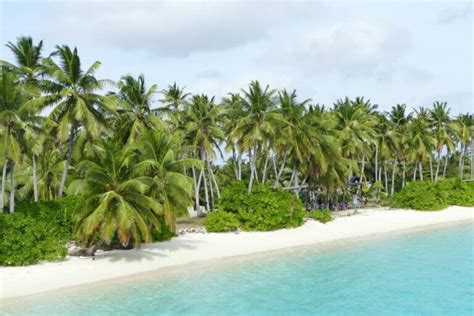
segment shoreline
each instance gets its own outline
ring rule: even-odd
[[[104,281],[112,283],[137,278],[144,278],[149,274],[165,274],[171,270],[189,268],[190,264],[202,264],[228,261],[255,255],[259,255],[312,246],[330,247],[360,239],[391,237],[399,234],[467,223],[474,223],[474,207],[453,207],[442,211],[427,212],[393,209],[362,209],[358,215],[339,217],[334,221],[326,224],[310,221],[297,228],[265,232],[216,233],[203,234],[193,233],[179,236],[169,241],[147,245],[138,250],[117,250],[98,253],[96,259],[67,257],[65,261],[44,263],[25,267],[0,267],[0,305],[8,305],[16,299],[23,299],[62,289],[71,290],[86,286],[103,285]]]

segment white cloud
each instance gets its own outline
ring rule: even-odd
[[[284,3],[250,2],[153,2],[146,1],[134,2],[114,2],[106,1],[97,3],[83,2],[61,3],[56,7],[57,19],[50,24],[49,31],[49,36],[63,40],[67,40],[64,35],[77,40],[91,42],[127,50],[144,50],[151,56],[170,56],[183,57],[195,52],[222,50],[234,48],[244,44],[265,38],[269,29],[288,14],[296,15],[306,8],[315,6],[315,4],[303,4],[289,5]],[[58,32],[57,25],[61,25],[61,32]]]
[[[465,20],[472,19],[473,13],[473,7],[472,2],[463,3],[455,2],[456,5],[454,7],[450,7],[443,10],[439,13],[437,19],[437,23],[442,24],[447,24],[455,22],[459,20]]]

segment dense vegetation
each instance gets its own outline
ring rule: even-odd
[[[66,253],[65,243],[73,239],[72,213],[76,206],[78,199],[72,196],[54,201],[49,201],[33,203],[23,202],[18,205],[14,214],[0,214],[0,265],[25,265],[35,263],[41,260],[56,260],[64,257]]]
[[[256,81],[251,82],[246,88],[217,100],[211,96],[188,93],[175,83],[160,91],[156,85],[147,85],[144,76],[124,75],[116,81],[98,79],[99,61],[83,66],[77,49],[64,45],[56,46],[53,52],[44,52],[42,41],[35,43],[30,37],[23,37],[7,44],[13,55],[13,61],[0,61],[0,211],[9,212],[12,217],[2,216],[3,233],[13,233],[13,221],[29,222],[31,215],[11,215],[20,210],[23,202],[31,205],[77,195],[79,200],[71,218],[73,237],[86,246],[118,241],[124,246],[138,246],[161,235],[173,235],[176,217],[187,213],[187,207],[193,207],[200,213],[203,207],[210,211],[219,208],[238,217],[241,228],[263,230],[298,225],[300,216],[288,213],[288,208],[299,214],[299,202],[294,198],[295,205],[288,205],[290,193],[281,196],[267,187],[281,188],[298,195],[304,187],[312,197],[314,192],[334,193],[346,190],[351,175],[358,175],[362,181],[379,184],[368,193],[392,195],[407,184],[409,179],[437,181],[440,177],[464,176],[468,145],[473,135],[473,116],[468,113],[451,118],[447,102],[435,102],[431,108],[419,107],[410,112],[405,104],[397,104],[388,112],[379,111],[377,106],[362,97],[338,99],[331,108],[318,104],[309,99],[301,100],[294,90],[275,90]],[[236,199],[252,201],[252,208],[230,210],[221,187],[240,180]],[[275,208],[276,203],[283,203],[285,212]],[[215,164],[219,155],[223,161],[222,165]],[[18,227],[18,236],[27,228]],[[258,204],[258,199],[264,199],[266,204]]]
[[[252,192],[249,194],[244,183],[240,182],[236,182],[229,187],[224,189],[217,205],[217,210],[209,215],[205,223],[206,228],[210,231],[227,231],[239,228],[252,231],[265,231],[283,228],[296,227],[303,223],[303,208],[300,200],[292,193],[258,184],[254,185]]]
[[[334,219],[331,215],[331,213],[329,209],[323,209],[325,210],[317,211],[313,211],[309,213],[309,217],[322,223],[326,223],[334,220]]]
[[[399,192],[396,193],[391,200],[391,206],[420,210],[440,210],[445,208],[450,205],[469,206],[474,206],[474,182],[466,183],[457,178],[451,179],[443,179],[436,182],[422,181],[411,182]]]

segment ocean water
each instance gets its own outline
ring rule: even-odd
[[[253,257],[228,260],[218,263],[199,264],[165,273],[153,273],[149,275],[92,287],[54,292],[40,298],[20,300],[11,305],[5,306],[0,314],[13,315],[474,315],[474,265],[473,252],[474,226],[470,224],[427,231],[402,234],[386,238],[345,242],[341,245],[330,247],[311,247],[288,250]]]

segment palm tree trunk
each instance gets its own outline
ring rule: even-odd
[[[257,169],[257,146],[254,146],[253,161],[254,178],[254,181],[259,182],[259,179]]]
[[[383,166],[384,168],[384,172],[385,188],[385,192],[389,193],[388,192],[388,183],[387,170],[386,163],[385,161]]]
[[[299,184],[298,179],[298,171],[295,167],[295,180],[294,178],[295,186],[295,195],[298,196],[298,192],[299,188],[298,189]]]
[[[285,152],[282,163],[280,167],[280,169],[277,175],[276,176],[274,187],[277,187],[279,185],[279,181],[281,177],[283,171],[285,167],[287,155],[288,153],[286,150]]]
[[[201,184],[204,171],[204,169],[201,169],[200,173],[195,190],[195,197],[196,211],[198,214],[199,216],[200,212],[200,186]]]
[[[422,164],[423,163],[419,162],[419,166],[420,180],[423,181],[423,171]]]
[[[417,180],[416,179],[417,169],[417,164],[416,162],[414,166],[413,181]]]
[[[214,196],[214,192],[213,183],[211,175],[211,173],[208,168],[209,179],[209,183],[210,201],[210,205],[211,209],[214,209],[214,201],[215,203]]]
[[[249,155],[250,173],[250,178],[248,188],[248,193],[250,193],[252,189],[254,173],[253,170],[253,163],[252,152],[253,151],[249,150]]]
[[[270,155],[267,155],[267,157],[265,159],[264,167],[262,177],[262,184],[264,184],[266,180],[266,177],[267,169],[269,161]]]
[[[375,151],[375,181],[378,181],[377,174],[378,176],[378,146],[376,146]]]
[[[287,184],[287,188],[290,188],[295,178],[296,172],[296,167],[294,166],[293,168],[291,177],[289,183]]]
[[[275,177],[276,180],[278,172],[277,170],[275,155],[275,156],[274,156],[271,158],[273,166],[274,173]]]
[[[382,182],[382,166],[381,167],[380,165],[378,174],[379,178],[378,181]]]
[[[34,200],[36,203],[39,199],[38,186],[37,169],[36,158],[34,154],[32,155],[33,169],[33,182],[34,196]]]
[[[406,171],[406,161],[403,161],[402,164],[403,169],[402,170],[402,189],[405,185]]]
[[[5,201],[5,192],[6,182],[7,170],[7,166],[8,160],[6,159],[4,163],[2,174],[1,190],[0,199],[0,212],[2,212],[4,211]]]
[[[438,179],[440,164],[441,156],[441,152],[442,151],[438,150],[438,155],[437,164],[435,176],[435,180],[437,181]]]
[[[10,200],[9,211],[10,213],[14,213],[15,201],[14,202],[15,196],[15,191],[14,172],[14,161],[12,160],[10,160]]]
[[[65,185],[69,167],[71,163],[72,157],[73,147],[75,135],[75,127],[72,127],[70,133],[68,140],[68,144],[66,162],[64,166],[64,167],[61,179],[60,186],[58,194],[58,197],[62,197],[64,192]]]
[[[429,156],[430,175],[431,181],[434,181],[433,167],[432,163],[431,154]]]
[[[213,182],[214,186],[216,190],[217,197],[220,198],[220,190],[214,173],[212,169],[212,167],[210,162],[208,159],[208,166],[210,174],[211,179]]]
[[[205,191],[205,196],[207,211],[210,211],[210,203],[209,199],[208,186],[205,172],[203,172],[204,187]],[[206,167],[203,167],[203,171],[205,168]]]
[[[364,179],[365,181],[365,155],[362,155],[361,170],[361,183]]]
[[[238,180],[241,181],[242,179],[242,152],[239,152],[237,160],[238,160]]]
[[[197,180],[195,167],[193,165],[192,168],[192,172],[194,188],[195,198],[195,208],[197,212],[197,207],[199,203],[198,202]]]
[[[464,148],[465,147],[461,146],[460,156],[459,163],[459,176],[462,180],[463,178],[464,161]]]
[[[236,179],[237,180],[239,179],[238,170],[238,164],[236,154],[235,144],[233,144],[232,147],[232,155],[234,167],[234,171]]]
[[[446,175],[447,166],[448,158],[448,154],[446,154],[444,162],[443,175],[443,179]]]
[[[394,162],[392,174],[391,185],[391,191],[390,196],[393,196],[394,192],[395,182],[395,175],[397,167],[398,162],[396,158],[394,161]]]

